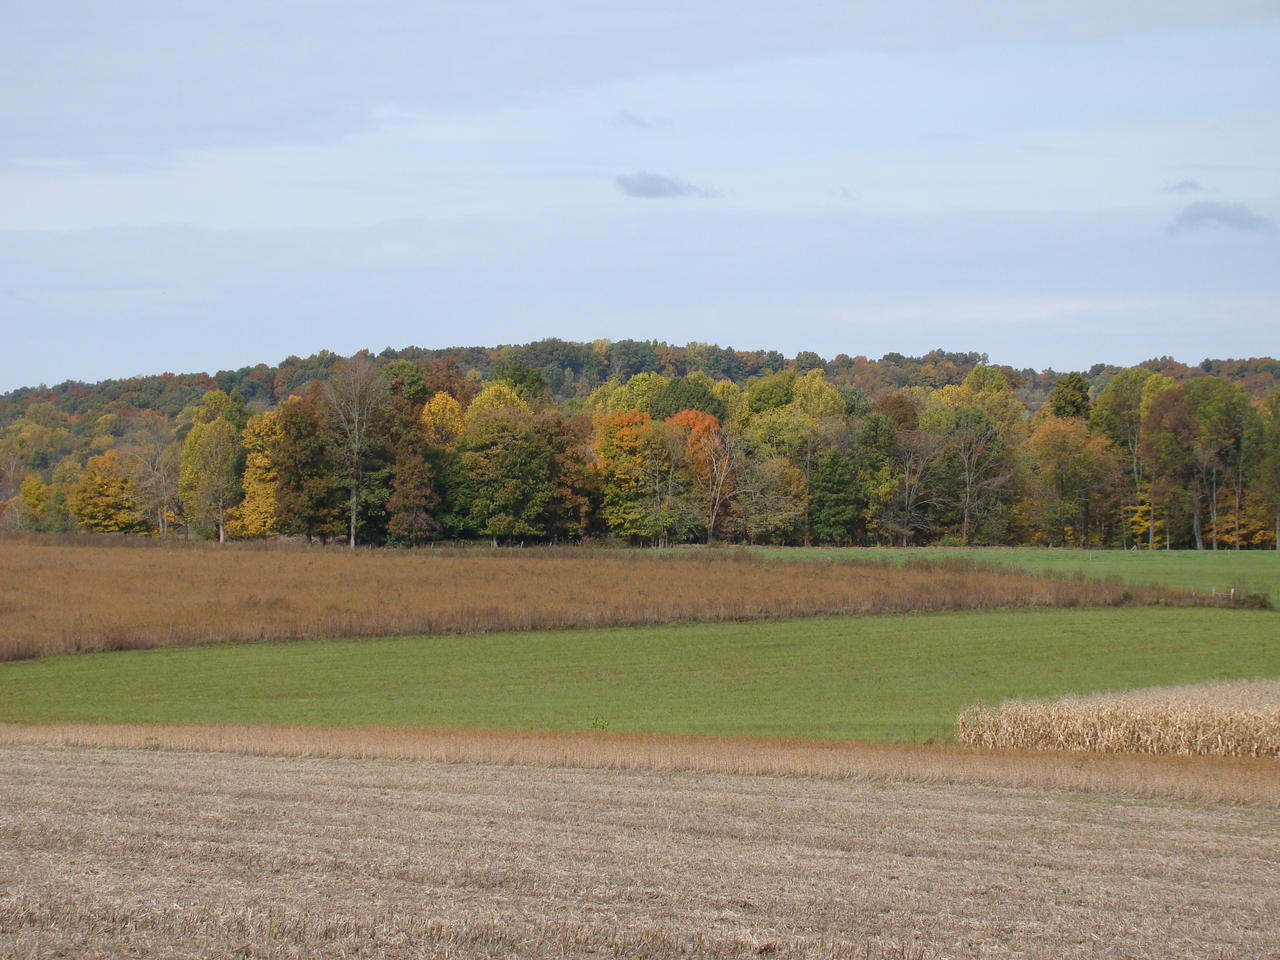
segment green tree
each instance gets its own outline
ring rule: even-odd
[[[1048,404],[1053,416],[1061,418],[1088,418],[1090,413],[1089,383],[1081,372],[1070,372],[1058,379],[1049,395]]]
[[[678,377],[671,380],[652,398],[648,411],[654,420],[665,420],[685,410],[695,410],[712,416],[723,422],[727,411],[725,403],[714,391],[714,383],[704,374],[694,374],[687,377]]]
[[[842,544],[859,543],[865,541],[866,512],[869,505],[852,459],[836,449],[830,449],[820,459],[809,484],[809,532],[816,543]]]
[[[530,410],[506,406],[484,410],[468,419],[463,432],[457,439],[445,479],[447,504],[446,526],[457,535],[490,537],[495,544],[527,538],[542,539],[548,537],[546,518],[554,500],[553,452],[535,426],[535,417]]]

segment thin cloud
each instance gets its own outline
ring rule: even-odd
[[[642,199],[690,197],[704,198],[712,198],[720,196],[716,191],[698,186],[676,177],[642,171],[632,174],[619,174],[615,181],[618,189],[628,196]]]
[[[668,125],[668,121],[662,118],[645,116],[626,109],[617,112],[612,119],[616,125],[647,131],[658,129]]]
[[[1192,193],[1205,192],[1205,188],[1199,181],[1187,179],[1169,185],[1164,188],[1163,192],[1170,193]]]
[[[1202,201],[1188,205],[1178,214],[1170,228],[1171,233],[1187,232],[1215,226],[1245,232],[1267,232],[1275,229],[1275,224],[1268,218],[1257,214],[1244,204]]]

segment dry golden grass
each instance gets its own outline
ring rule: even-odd
[[[957,722],[957,737],[962,744],[986,748],[1267,758],[1280,758],[1280,681],[1257,680],[1150,689],[1047,700],[1007,700],[995,709],[977,706],[962,713]],[[1280,769],[1273,774],[1280,780]]]
[[[374,759],[551,767],[810,777],[835,780],[959,784],[1074,791],[1108,796],[1261,805],[1280,808],[1280,772],[1273,761],[1214,757],[1170,757],[987,750],[941,745],[914,745],[837,741],[591,732],[506,731],[448,728],[324,727],[281,727],[244,725],[0,724],[0,745],[90,747],[217,752],[280,757]]]
[[[1047,578],[969,562],[915,563],[896,568],[873,562],[793,562],[759,559],[740,551],[703,551],[672,557],[620,551],[572,549],[489,551],[348,552],[322,549],[268,549],[210,545],[158,545],[135,548],[42,544],[0,539],[0,661],[64,652],[113,650],[220,641],[518,630],[696,621],[721,621],[841,614],[1191,601],[1185,594],[1165,589]]]
[[[0,956],[17,958],[383,958],[596,957],[1015,958],[1276,958],[1280,898],[1280,813],[1272,809],[1108,802],[1043,791],[704,773],[261,757],[145,751],[12,747],[0,751]]]

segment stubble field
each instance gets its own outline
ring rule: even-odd
[[[0,956],[155,957],[796,957],[1259,958],[1280,956],[1274,930],[1280,913],[1280,813],[1273,809],[1112,802],[1046,791],[839,781],[790,777],[378,761],[290,759],[142,751],[9,747],[0,758]]]

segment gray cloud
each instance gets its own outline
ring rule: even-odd
[[[1178,214],[1170,228],[1170,232],[1177,233],[1215,226],[1247,232],[1261,232],[1275,230],[1275,223],[1268,218],[1257,214],[1244,204],[1207,201],[1200,201],[1189,205]]]
[[[1187,179],[1176,182],[1165,187],[1163,192],[1170,193],[1187,193],[1204,192],[1205,188],[1199,181]]]
[[[632,197],[649,199],[685,197],[712,198],[719,196],[716,191],[697,186],[681,179],[665,175],[641,171],[633,174],[621,174],[616,177],[616,186],[625,194]]]

